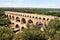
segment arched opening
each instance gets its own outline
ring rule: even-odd
[[[47,22],[49,19],[50,18],[47,18]]]
[[[33,17],[34,19],[34,16]]]
[[[31,16],[30,17],[31,19]]]
[[[35,24],[38,25],[38,22]]]
[[[13,24],[15,23],[10,23]]]
[[[37,16],[36,19],[38,18]]]
[[[11,20],[11,15],[10,18]]]
[[[29,17],[29,15],[26,16]]]
[[[41,28],[42,26],[43,28],[43,24],[41,22],[37,22],[36,25]]]
[[[44,31],[44,28],[43,23],[39,22],[37,22],[37,27],[40,28],[41,31]]]
[[[43,24],[41,22],[39,25],[38,23],[39,27],[43,27]]]
[[[23,16],[24,18],[24,15]]]
[[[33,21],[30,19],[29,18],[27,25],[28,28],[33,28],[34,26]]]
[[[26,21],[23,17],[21,21],[22,24],[26,23]]]
[[[11,19],[11,15],[9,15],[9,19]]]
[[[33,21],[32,20],[28,20],[28,23],[33,23]]]
[[[38,26],[42,32],[43,30],[44,32],[44,27],[42,23],[39,23]]]
[[[13,31],[14,33],[18,33],[20,31],[19,26],[17,23]]]
[[[22,17],[22,14],[21,15]]]
[[[8,15],[5,16],[8,17]]]
[[[23,25],[21,28],[21,31],[25,30],[24,29]]]
[[[45,18],[42,19],[45,20]]]
[[[15,23],[10,23],[10,27],[13,28],[14,24]]]
[[[14,16],[12,16],[12,20],[14,20]]]
[[[19,28],[19,25],[17,23],[15,27],[18,28]]]
[[[41,17],[38,18],[41,19]]]
[[[19,22],[20,22],[20,21],[19,17],[16,17],[16,21]]]
[[[25,16],[26,18],[26,15]]]

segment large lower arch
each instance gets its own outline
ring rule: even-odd
[[[39,23],[38,25],[39,25],[41,31],[44,31],[44,27],[43,23]]]
[[[9,19],[11,19],[11,15],[8,15]]]
[[[28,28],[33,28],[34,26],[33,21],[30,19],[29,18],[27,25]]]
[[[26,22],[25,18],[22,18],[21,21],[22,24],[25,24]]]
[[[32,23],[34,22],[30,19],[29,18],[28,23]]]
[[[15,28],[19,28],[19,26],[20,25],[16,24]]]
[[[43,25],[43,23],[39,22],[38,23],[37,21],[36,25],[41,28],[45,27]]]
[[[12,20],[14,20],[14,16],[12,16]]]
[[[21,28],[21,31],[25,30],[24,29],[23,25]]]
[[[16,21],[19,22],[20,22],[20,21],[19,17],[16,17]]]

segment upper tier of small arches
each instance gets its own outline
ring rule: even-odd
[[[48,20],[46,21],[51,20],[49,18],[41,17],[34,16],[28,15],[19,14],[19,16],[24,17],[26,17],[34,19],[44,20]],[[8,15],[10,19],[14,19],[14,15],[8,14],[7,17]]]

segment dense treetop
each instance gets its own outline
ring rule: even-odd
[[[11,36],[13,36],[13,32],[12,29],[8,28],[9,27],[0,26],[0,40],[10,40],[14,37]]]
[[[6,11],[11,11],[20,12],[29,13],[38,14],[51,15],[60,17],[60,9],[56,9],[50,8],[52,9],[45,8],[47,9],[43,8],[0,8],[0,13],[4,13]]]

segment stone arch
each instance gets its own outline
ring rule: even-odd
[[[9,19],[11,19],[11,15],[7,15],[9,16]]]
[[[26,16],[29,17],[29,15]]]
[[[34,18],[34,17],[35,16],[31,17]]]
[[[24,26],[22,26],[21,29],[22,32],[24,30]]]
[[[20,21],[19,17],[16,17],[16,21],[19,22],[20,22]]]
[[[44,24],[40,22],[38,25],[38,26],[42,32],[43,30],[44,32]]]
[[[11,15],[9,15],[10,20],[11,19]]]
[[[37,19],[39,17],[34,17]]]
[[[31,16],[30,17],[31,19]]]
[[[41,22],[36,22],[36,25],[43,25],[43,23]]]
[[[38,18],[41,19],[41,17]]]
[[[21,15],[22,17],[22,14]]]
[[[27,22],[27,27],[30,28],[34,27],[34,25],[33,20],[29,19]]]
[[[42,19],[45,20],[45,18]]]
[[[42,22],[36,22],[36,25],[41,28],[43,28],[44,27]]]
[[[19,26],[20,25],[16,24],[15,28],[19,28]]]
[[[22,15],[23,17],[25,16],[23,15]]]
[[[49,19],[50,18],[47,18],[47,22]]]
[[[9,16],[7,15],[6,15],[7,17]]]
[[[41,23],[37,24],[41,27],[43,27],[43,24]]]
[[[36,25],[38,25],[38,22],[36,22]]]
[[[12,16],[12,20],[14,20],[14,16]]]
[[[25,16],[26,18],[26,15]]]
[[[32,23],[34,22],[30,19],[29,18],[28,23]]]
[[[26,23],[26,22],[25,18],[22,18],[21,21],[22,24]]]

